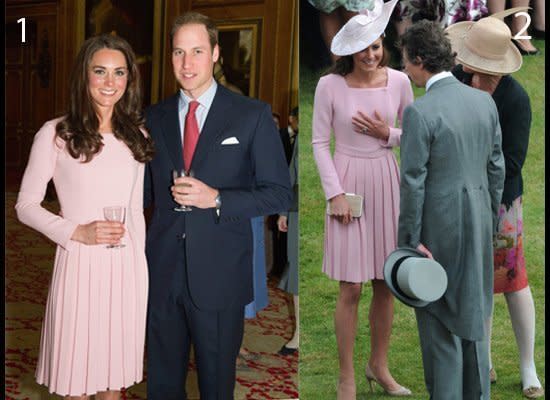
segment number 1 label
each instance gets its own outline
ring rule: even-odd
[[[20,23],[22,23],[22,35],[21,39],[22,43],[25,43],[26,41],[26,23],[25,25],[26,18],[23,17],[17,20],[18,25]]]

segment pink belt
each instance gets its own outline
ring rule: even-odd
[[[392,152],[391,148],[380,147],[379,149],[367,149],[359,147],[355,147],[347,145],[337,143],[335,146],[335,153],[337,153],[353,157],[362,158],[379,158],[387,156],[388,154]]]

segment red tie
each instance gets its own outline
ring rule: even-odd
[[[198,141],[199,135],[199,129],[197,120],[195,114],[195,112],[200,103],[196,101],[191,101],[189,104],[189,109],[187,114],[185,118],[184,137],[183,155],[184,161],[184,167],[187,172],[189,172],[194,152]]]

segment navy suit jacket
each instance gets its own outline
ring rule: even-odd
[[[187,266],[187,279],[192,300],[199,309],[220,310],[230,305],[245,305],[253,299],[252,270],[253,243],[250,217],[274,214],[284,210],[289,206],[291,194],[288,170],[282,145],[273,120],[270,106],[258,100],[236,94],[219,85],[198,141],[191,167],[195,177],[220,192],[223,201],[219,217],[215,208],[204,209],[194,208],[189,212],[177,212],[172,209],[178,205],[171,196],[172,170],[183,168],[180,122],[178,120],[178,94],[149,108],[146,113],[146,126],[155,144],[156,155],[146,166],[144,190],[144,207],[155,205],[147,233],[146,249],[149,271],[149,297],[152,305],[165,299],[171,287],[177,268],[183,268],[182,256],[185,254]],[[238,144],[222,145],[222,140],[237,137]],[[181,249],[185,243],[185,253]]]

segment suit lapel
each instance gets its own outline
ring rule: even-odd
[[[209,151],[215,143],[217,138],[223,133],[223,129],[227,124],[229,117],[228,109],[230,108],[230,102],[225,88],[218,84],[217,90],[202,130],[200,134],[193,158],[191,168],[196,170],[204,159]]]
[[[162,127],[162,131],[169,155],[174,165],[175,169],[183,169],[183,164],[182,143],[181,136],[182,128],[179,121],[178,104],[178,95],[175,95],[167,102],[164,115],[161,121]]]

